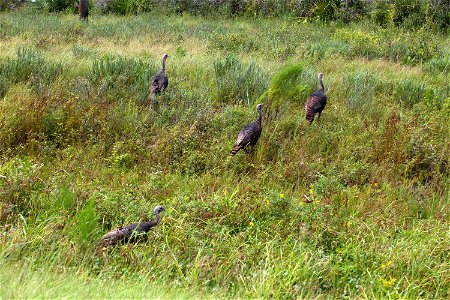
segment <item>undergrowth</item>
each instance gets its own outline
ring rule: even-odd
[[[396,27],[373,30],[367,23],[339,26],[238,18],[230,24],[227,20],[185,16],[164,17],[154,13],[131,17],[92,15],[89,23],[79,24],[75,16],[63,14],[33,14],[23,11],[2,13],[0,43],[0,263],[7,269],[31,270],[17,277],[1,274],[11,290],[0,287],[2,297],[155,297],[144,291],[151,282],[196,298],[197,293],[214,297],[271,298],[448,298],[450,277],[448,233],[449,220],[450,94],[447,54],[448,36],[420,31],[403,36]],[[106,231],[147,218],[156,205],[164,205],[168,213],[143,243],[123,245],[99,252],[97,241]],[[263,133],[253,153],[240,153],[231,159],[228,154],[240,129],[256,118],[255,104],[264,102]],[[304,100],[319,87],[317,74],[322,71],[328,101],[319,124],[305,121]],[[152,109],[146,101],[150,79],[159,69],[161,54],[168,52],[166,71],[170,82],[167,90],[158,97],[158,106]],[[97,287],[117,283],[128,288],[113,294]],[[68,293],[57,293],[75,285],[87,288]],[[42,278],[40,289],[29,288]],[[389,35],[398,37],[389,45]]]

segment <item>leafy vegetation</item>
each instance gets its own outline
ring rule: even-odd
[[[47,14],[25,9],[0,15],[0,263],[2,267],[0,294],[6,297],[153,297],[146,288],[165,287],[160,297],[175,295],[244,298],[356,298],[448,298],[450,289],[449,212],[450,102],[449,37],[434,31],[409,31],[389,25],[384,28],[364,21],[343,26],[333,22],[322,24],[298,22],[294,19],[251,19],[237,16],[234,23],[225,18],[152,13],[130,16],[91,14],[89,22],[81,22],[72,14]],[[169,213],[143,243],[124,245],[104,251],[97,248],[97,240],[108,230],[146,218],[156,205],[164,205]],[[231,159],[228,154],[239,130],[256,116],[255,103],[262,101],[266,104],[262,135],[252,156],[241,153]],[[317,73],[323,72],[328,102],[319,125],[306,123],[303,104],[309,94],[318,89]],[[146,102],[150,78],[160,67],[162,53],[169,53],[166,69],[170,86],[158,99],[160,106],[153,111]]]

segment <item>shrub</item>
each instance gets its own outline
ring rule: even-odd
[[[6,94],[9,89],[9,88],[11,84],[10,79],[5,76],[1,76],[0,79],[0,98],[3,98]]]
[[[95,50],[85,46],[77,44],[76,44],[72,46],[72,53],[77,59],[86,58],[91,55],[96,54]]]
[[[439,0],[435,1],[427,1],[425,6],[424,6],[427,10],[427,20],[430,27],[435,28],[445,33],[450,26],[450,20],[449,5],[448,1],[444,0]]]
[[[421,14],[420,2],[419,1],[411,0],[394,0],[393,7],[393,22],[398,25],[402,24],[406,19],[410,17],[415,17]]]
[[[76,0],[45,0],[47,4],[48,10],[51,12],[57,12],[67,10],[67,9],[75,11],[76,7],[77,7],[78,1]]]
[[[45,105],[42,100],[32,96],[27,88],[22,85],[18,85],[12,93],[10,97],[8,93],[6,101],[0,101],[0,126],[2,129],[0,132],[0,145],[1,143],[0,152],[12,147],[26,144],[31,140],[39,138],[38,135],[43,126],[42,118],[43,110]],[[18,91],[19,89],[24,91]]]
[[[377,0],[379,1],[374,1],[372,7],[371,12],[370,12],[372,20],[378,25],[383,27],[387,27],[387,26],[391,21],[391,14],[392,6],[388,1],[384,0]]]
[[[109,9],[106,9],[112,12],[124,15],[129,14],[137,14],[151,10],[151,8],[149,4],[149,1],[143,0],[112,0],[109,5]]]
[[[299,79],[301,75],[303,68],[303,64],[299,64],[291,65],[287,65],[282,69],[271,79],[268,90],[260,97],[259,102],[261,102],[264,97],[267,97],[272,106],[278,106],[283,102],[287,102],[291,101],[295,102],[299,100],[298,97],[299,93],[305,88],[304,86],[299,84]]]
[[[320,59],[333,54],[339,54],[344,56],[349,55],[351,49],[349,45],[340,41],[334,40],[325,40],[309,44],[307,50],[308,54],[317,59]]]
[[[379,57],[382,50],[380,46],[381,37],[375,32],[371,32],[365,31],[358,29],[353,29],[343,28],[337,30],[335,34],[336,39],[345,41],[350,45],[350,49],[349,54],[355,56],[365,56],[371,58]]]
[[[341,6],[337,9],[336,13],[336,17],[341,20],[345,22],[349,22],[354,21],[360,19],[367,14],[366,2],[365,1],[357,0],[348,0],[342,2]]]
[[[342,185],[337,177],[320,175],[316,182],[311,186],[310,190],[310,194],[316,198],[320,200],[330,199],[333,195],[337,193],[343,188]]]

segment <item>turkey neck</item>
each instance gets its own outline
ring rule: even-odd
[[[262,116],[261,112],[262,111],[258,110],[258,116],[257,121],[260,126],[261,126]]]
[[[139,231],[143,232],[147,232],[153,227],[159,223],[160,219],[160,215],[158,214],[157,214],[154,221],[144,222],[139,225],[140,229]]]
[[[165,71],[166,57],[163,57],[162,64],[162,72],[166,72]]]
[[[321,89],[322,93],[324,90],[324,86],[322,78],[320,78],[319,81],[320,81]]]

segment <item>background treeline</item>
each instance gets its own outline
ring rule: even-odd
[[[163,13],[175,13],[179,14],[188,13],[196,15],[211,16],[217,15],[233,17],[231,16],[265,17],[292,16],[304,18],[311,21],[316,20],[325,21],[338,20],[344,22],[349,22],[364,19],[369,19],[383,27],[393,24],[397,26],[403,26],[409,30],[425,27],[445,31],[449,28],[450,20],[450,2],[446,0],[370,0],[366,1],[356,0],[294,0],[290,1],[268,0],[142,0],[90,0],[91,9],[95,7],[103,12],[122,14],[137,14],[150,11],[157,11]],[[76,11],[78,0],[37,0],[33,2],[37,7],[51,12],[69,10]],[[0,10],[16,7],[20,4],[26,2],[23,0],[3,0],[0,4]]]

